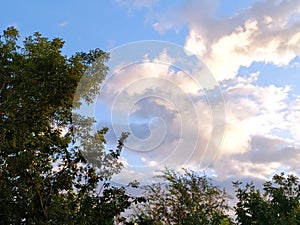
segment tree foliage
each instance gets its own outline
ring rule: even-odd
[[[115,216],[121,212],[130,205],[130,197],[126,193],[124,188],[117,188],[109,187],[109,180],[113,174],[119,172],[122,165],[117,161],[124,142],[128,134],[124,133],[120,139],[117,149],[108,153],[104,151],[106,129],[91,134],[92,118],[81,118],[72,116],[73,106],[80,107],[80,99],[91,101],[99,89],[99,85],[107,73],[107,68],[104,63],[109,58],[108,54],[98,49],[85,53],[77,53],[70,57],[64,56],[61,52],[64,42],[58,38],[50,40],[37,33],[26,38],[20,47],[21,41],[18,32],[15,28],[7,28],[0,37],[0,220],[2,224],[112,224]],[[94,160],[87,161],[84,154],[94,154]],[[85,140],[79,146],[78,139]],[[98,187],[99,183],[103,185],[100,192]]]
[[[250,224],[273,225],[273,224],[292,225],[300,224],[300,186],[298,178],[296,176],[292,175],[285,176],[283,172],[279,175],[274,175],[272,181],[268,181],[264,183],[263,191],[259,191],[252,183],[248,183],[242,188],[240,182],[235,182],[236,190],[236,194],[238,201],[235,210],[238,224],[246,225]]]
[[[157,183],[147,186],[145,196],[146,200],[143,204],[138,206],[136,212],[134,220],[140,224],[204,224],[229,224],[230,220],[229,216],[226,214],[229,207],[227,204],[226,200],[229,196],[224,191],[213,185],[206,176],[200,176],[196,173],[185,170],[183,174],[168,170],[167,170],[159,177],[163,179],[164,183]]]
[[[200,176],[195,173],[185,170],[184,173],[177,173],[167,170],[159,177],[163,179],[164,183],[156,183],[146,187],[145,200],[143,204],[138,205],[133,218],[134,223],[149,225],[147,224],[180,224],[184,225],[189,224],[209,224],[228,225],[232,224],[249,225],[257,224],[260,225],[272,225],[276,224],[291,225],[296,225],[300,224],[300,185],[298,177],[294,175],[286,175],[283,173],[274,175],[271,181],[266,181],[262,188],[258,188],[252,183],[247,183],[243,186],[241,182],[233,182],[236,190],[236,196],[237,202],[233,210],[236,216],[233,218],[229,215],[228,196],[225,191],[213,186],[206,176]]]

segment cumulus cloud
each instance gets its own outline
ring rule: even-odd
[[[129,152],[131,151],[135,156],[139,155],[142,160],[146,165],[155,166],[159,164],[169,163],[174,164],[184,164],[192,155],[197,144],[199,131],[203,136],[202,150],[207,144],[211,130],[210,124],[212,123],[210,108],[201,92],[197,93],[200,87],[195,85],[192,79],[188,77],[181,71],[174,72],[169,65],[165,65],[154,63],[145,63],[133,65],[117,74],[105,84],[98,101],[113,111],[112,123],[111,126],[114,130],[127,131],[131,131],[131,135],[128,139],[127,146]],[[198,98],[193,99],[196,93]]]
[[[300,54],[300,3],[296,0],[287,0],[279,1],[275,0],[267,1],[260,1],[230,17],[223,17],[221,18],[216,16],[217,5],[216,1],[200,1],[190,0],[173,9],[173,14],[169,12],[165,14],[158,16],[154,27],[160,32],[172,28],[177,29],[178,24],[187,24],[189,28],[189,34],[186,39],[185,45],[186,49],[198,55],[206,63],[213,73],[218,81],[235,77],[241,65],[242,66],[249,66],[254,62],[259,62],[272,63],[279,66],[288,64],[294,58]],[[174,14],[179,19],[173,20]]]
[[[203,60],[212,72],[219,86],[205,85],[201,87],[182,71],[172,66],[174,59],[163,49],[157,60],[164,63],[153,63],[146,54],[144,63],[131,65],[114,72],[115,76],[106,83],[106,87],[99,98],[117,113],[112,121],[121,123],[120,130],[131,128],[136,137],[143,140],[135,151],[128,149],[124,153],[128,160],[127,174],[134,176],[133,173],[139,165],[138,171],[148,175],[152,174],[153,170],[162,169],[167,164],[171,164],[178,168],[182,166],[196,170],[214,161],[209,170],[225,182],[232,178],[250,177],[259,181],[269,178],[276,172],[282,170],[300,172],[298,168],[300,157],[300,132],[295,127],[300,124],[300,97],[292,94],[292,86],[268,84],[259,85],[260,73],[256,72],[242,77],[238,73],[241,66],[249,66],[254,62],[270,63],[279,66],[287,66],[295,57],[300,56],[300,3],[295,0],[281,0],[260,1],[230,17],[216,17],[217,1],[203,1],[189,0],[163,14],[157,15],[152,27],[162,33],[169,29],[176,29],[184,24],[188,24],[189,32],[185,42],[185,48],[189,54],[196,54],[199,61]],[[220,106],[220,113],[211,113],[218,110],[218,105],[223,99],[213,100],[215,87],[222,91],[225,102],[225,131],[221,129],[212,136],[212,132],[219,125],[212,122],[217,118],[224,116]],[[116,104],[115,99],[121,96],[123,100]],[[222,146],[216,140],[222,138]],[[151,132],[160,134],[153,137]],[[152,138],[159,141],[154,143]],[[207,102],[206,95],[210,96]],[[215,153],[219,152],[217,159]]]
[[[226,119],[227,127],[224,138],[222,147],[219,155],[210,168],[222,179],[237,177],[251,177],[257,179],[269,179],[271,175],[282,170],[299,173],[300,171],[298,167],[300,158],[300,141],[296,127],[299,123],[299,97],[294,98],[290,96],[291,89],[287,86],[280,87],[272,85],[258,86],[255,82],[259,77],[258,73],[245,77],[239,77],[223,82],[224,94],[226,101]]]
[[[279,137],[269,136],[261,136],[257,135],[251,137],[249,144],[250,149],[246,152],[237,153],[229,155],[224,155],[214,162],[211,169],[217,173],[219,180],[236,178],[237,177],[247,177],[265,180],[270,178],[274,174],[282,171],[298,173],[300,172],[298,166],[300,158],[300,146],[295,144],[293,141]]]
[[[259,78],[259,73],[255,73],[245,77],[238,77],[224,81],[220,85],[225,100],[226,112],[226,126],[222,146],[217,146],[219,154],[212,164],[211,169],[222,178],[246,176],[261,179],[268,179],[270,175],[283,168],[295,171],[298,165],[300,150],[300,140],[294,124],[299,124],[300,102],[299,97],[291,98],[290,94],[291,90],[289,86],[279,86],[271,85],[259,86],[255,83]],[[186,167],[193,169],[201,169],[201,165],[205,159],[206,150],[213,151],[212,146],[206,146],[211,143],[212,123],[212,117],[210,105],[202,99],[193,103],[194,107],[199,110],[195,114],[198,118],[198,122],[185,105],[184,99],[179,98],[176,92],[168,92],[168,99],[153,98],[145,99],[137,103],[130,112],[133,119],[131,123],[132,134],[145,140],[151,133],[151,127],[149,130],[149,120],[159,117],[166,125],[167,129],[165,138],[155,148],[146,150],[147,146],[142,145],[135,151],[128,149],[123,154],[129,159],[128,164],[132,167],[141,167],[150,169],[145,173],[150,176],[155,170],[162,169],[167,165],[172,165],[176,168]],[[155,89],[159,84],[153,83],[152,89],[140,89],[136,93],[132,90],[126,94],[131,97],[137,93],[142,94],[149,93],[156,94]],[[175,104],[183,104],[184,111],[179,112],[168,100],[172,99],[171,95],[177,95]],[[156,67],[143,67],[148,73],[151,68],[155,71]],[[187,92],[196,99],[197,94]],[[143,71],[138,72],[135,76],[138,78]],[[194,131],[199,132],[199,136],[195,137]],[[186,132],[181,136],[182,131]],[[133,74],[131,69],[129,74]],[[125,130],[125,125],[121,130]],[[132,173],[134,168],[130,168]],[[127,78],[124,74],[123,79]]]
[[[259,86],[254,83],[259,76],[257,72],[247,77],[237,77],[227,82],[223,82],[224,96],[226,100],[226,115],[227,131],[223,143],[223,149],[222,154],[247,152],[251,147],[251,137],[254,135],[269,135],[274,134],[274,129],[280,129],[285,132],[291,134],[293,131],[292,124],[287,122],[286,117],[290,117],[296,111],[290,106],[294,105],[294,101],[289,98],[289,94],[291,90],[289,86],[279,87],[273,85]]]
[[[111,128],[107,140],[109,145],[113,144],[123,131],[127,131],[131,133],[126,143],[122,154],[127,160],[124,177],[127,179],[128,172],[145,170],[146,174],[153,175],[153,171],[162,169],[166,166],[176,168],[192,166],[199,169],[207,167],[216,156],[223,133],[221,128],[224,121],[224,108],[222,112],[223,98],[217,93],[218,88],[206,90],[195,77],[178,66],[176,60],[171,53],[172,49],[161,48],[156,57],[145,54],[143,62],[123,63],[112,69],[111,74],[103,83],[97,104],[101,107],[96,110],[96,120],[99,113],[98,128],[105,126]],[[188,68],[195,70],[195,74],[200,75],[202,80],[205,74],[202,70],[206,72],[205,67],[196,65],[188,61]],[[214,132],[214,126],[219,126],[220,133]],[[102,114],[108,112],[108,117]],[[180,61],[184,60],[179,56]]]

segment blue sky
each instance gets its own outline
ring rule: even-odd
[[[117,54],[122,54],[124,44],[128,46],[128,55],[133,54],[129,49],[136,47],[133,42],[149,40],[164,41],[180,45],[183,51],[191,51],[184,58],[189,59],[191,53],[209,68],[218,86],[204,88],[206,98],[218,89],[222,91],[225,111],[224,124],[226,128],[222,135],[222,145],[218,146],[219,152],[206,170],[215,175],[221,180],[236,178],[266,179],[281,170],[300,174],[300,127],[300,4],[298,0],[248,0],[244,1],[230,0],[178,0],[174,1],[144,0],[69,1],[20,1],[12,0],[2,2],[0,10],[0,26],[2,30],[9,26],[17,26],[22,37],[30,35],[37,31],[50,38],[59,37],[65,40],[64,54],[71,55],[78,51],[86,51],[97,48]],[[210,146],[215,137],[211,137],[216,125],[212,122],[220,115],[211,112],[219,109],[218,103],[198,101],[204,96],[200,89],[193,84],[190,76],[180,69],[166,65],[176,62],[176,56],[163,48],[152,58],[140,47],[145,56],[144,64],[133,65],[116,72],[112,80],[105,82],[107,88],[99,98],[95,108],[100,125],[113,126],[112,115],[119,120],[125,114],[113,104],[119,95],[126,93],[127,98],[136,100],[135,104],[124,113],[130,114],[128,125],[137,138],[142,139],[152,138],[150,130],[155,130],[166,137],[151,152],[125,150],[122,159],[126,167],[123,173],[115,179],[120,182],[134,178],[146,179],[152,172],[165,166],[163,159],[169,157],[169,162],[178,168],[182,166],[180,158],[190,158],[184,166],[197,170],[204,153],[200,146]],[[172,81],[182,92],[172,92],[166,97],[160,88],[163,82],[157,78]],[[196,114],[181,106],[189,107],[178,98],[186,95],[193,100],[192,108],[196,108]],[[114,144],[116,134],[109,134],[108,139]],[[193,134],[195,130],[200,133],[195,144]],[[181,142],[193,144],[181,145],[191,150],[177,148]],[[166,64],[152,63],[158,59]],[[166,49],[177,49],[166,44]],[[163,133],[165,126],[169,128],[166,134]],[[198,63],[192,60],[193,64],[197,69]],[[194,121],[193,114],[198,118],[198,122]],[[144,48],[149,48],[149,42]],[[175,153],[171,149],[178,149]],[[124,124],[118,126],[125,128]]]
[[[2,30],[11,25],[17,26],[23,36],[31,35],[37,31],[48,37],[62,37],[66,42],[64,50],[66,54],[72,54],[76,51],[87,51],[98,47],[104,50],[109,50],[114,47],[130,42],[150,39],[170,41],[178,44],[183,45],[188,31],[187,27],[181,27],[179,33],[172,30],[166,32],[162,35],[154,30],[151,23],[153,19],[151,14],[162,13],[167,10],[177,7],[185,3],[183,0],[154,2],[146,4],[152,1],[142,1],[140,6],[134,6],[133,2],[140,2],[138,1],[120,1],[108,0],[102,1],[92,0],[85,3],[79,0],[55,1],[46,1],[42,2],[35,0],[27,2],[19,0],[2,1],[1,14],[1,26]],[[233,4],[228,0],[218,2],[220,7],[216,10],[217,16],[231,15],[237,10],[248,6],[248,4],[254,0],[236,1]],[[148,4],[154,8],[149,10]],[[146,6],[141,4],[144,2]]]

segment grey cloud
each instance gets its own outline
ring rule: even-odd
[[[289,161],[300,157],[300,146],[295,146],[289,141],[281,138],[261,136],[253,136],[251,140],[251,150],[244,154],[234,157],[238,160],[246,161],[244,160],[250,161],[254,163],[261,163],[278,162],[289,165]]]

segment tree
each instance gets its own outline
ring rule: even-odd
[[[230,224],[231,220],[226,213],[229,208],[225,200],[229,197],[224,191],[213,185],[206,176],[200,176],[193,172],[184,170],[184,173],[177,173],[166,169],[159,177],[163,179],[164,183],[158,183],[147,186],[145,195],[146,201],[142,204],[138,205],[133,220],[140,224],[218,224]]]
[[[77,53],[72,57],[63,56],[61,52],[64,42],[58,38],[50,40],[37,33],[24,39],[23,46],[19,46],[20,41],[18,31],[11,27],[4,31],[0,38],[0,220],[2,224],[112,224],[115,216],[126,209],[130,204],[130,196],[126,194],[125,189],[110,187],[109,182],[112,175],[120,171],[122,165],[118,160],[122,148],[128,134],[124,133],[120,139],[116,150],[112,150],[108,153],[104,152],[106,128],[94,133],[90,132],[93,118],[86,118],[72,115],[72,108],[80,106],[81,99],[90,102],[99,90],[99,85],[105,76],[108,69],[105,64],[108,54],[98,49],[85,53]],[[78,145],[78,139],[87,141]],[[95,157],[87,161],[86,155]],[[102,183],[101,192],[96,188]]]
[[[236,188],[236,196],[238,200],[235,208],[236,214],[236,219],[238,223],[243,225],[252,224],[258,224],[265,225],[272,224],[293,225],[300,224],[300,186],[298,178],[296,176],[292,175],[285,176],[283,172],[279,175],[274,175],[271,181],[264,182],[263,192],[259,191],[252,183],[248,183],[243,187],[241,187],[242,182],[235,182],[234,185]]]

